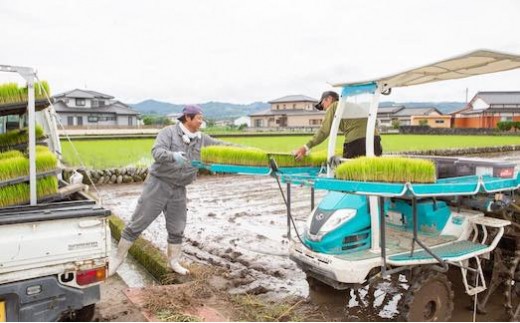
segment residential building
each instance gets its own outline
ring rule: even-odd
[[[112,96],[94,91],[77,89],[53,96],[55,109],[60,118],[61,123],[67,127],[79,126],[88,127],[134,127],[138,126],[138,120],[139,112],[130,108],[129,106],[117,100]]]
[[[383,127],[391,127],[393,126],[392,122],[397,121],[397,117],[394,117],[395,113],[399,112],[405,108],[404,106],[383,106],[385,107],[380,107],[378,108],[377,117],[378,126]]]
[[[520,121],[520,91],[483,91],[476,94],[467,105],[464,109],[458,111],[453,113],[454,117],[453,119],[454,127],[461,128],[496,128],[498,122],[503,121]]]
[[[317,99],[302,95],[291,95],[267,102],[271,105],[269,109],[249,115],[251,122],[251,127],[256,128],[316,128],[320,126],[324,118],[325,112],[316,110],[315,111],[314,106],[318,101]]]
[[[243,116],[234,120],[233,123],[236,126],[240,126],[244,124],[248,127],[252,126],[251,125],[251,118],[248,116]]]
[[[425,122],[420,120],[425,120],[427,125],[434,128],[451,128],[451,116],[447,115],[443,115],[439,110],[434,107],[422,107],[418,108],[404,108],[399,110],[392,114],[391,119],[397,121],[400,126],[416,125],[420,125]]]

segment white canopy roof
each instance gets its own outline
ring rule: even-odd
[[[520,56],[486,50],[479,50],[467,54],[438,62],[393,75],[377,79],[360,82],[353,82],[333,84],[333,86],[338,87],[349,85],[365,84],[371,82],[376,82],[384,85],[385,88],[402,87],[427,83],[457,79],[484,74],[510,70],[520,68]]]

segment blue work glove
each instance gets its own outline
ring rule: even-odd
[[[180,165],[181,166],[185,165],[184,164],[187,160],[185,152],[179,151],[177,152],[173,152],[173,157],[174,161]]]

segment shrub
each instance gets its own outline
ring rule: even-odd
[[[501,121],[497,123],[497,128],[501,131],[509,131],[511,130],[513,126],[513,122],[511,121]]]

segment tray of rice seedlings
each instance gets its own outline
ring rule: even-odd
[[[22,157],[24,156],[22,152],[18,150],[9,150],[11,151],[1,152],[0,153],[0,160],[12,158],[17,157]]]
[[[0,152],[8,150],[19,149],[24,150],[28,142],[28,131],[27,127],[22,129],[12,130],[2,134],[0,134]],[[40,140],[45,138],[44,130],[40,125],[36,125],[35,130],[36,140]]]
[[[278,166],[279,167],[319,167],[326,163],[327,157],[327,151],[320,151],[318,152],[313,152],[297,161],[292,153],[268,153],[268,156],[273,158]]]
[[[250,148],[230,146],[210,146],[202,148],[201,152],[201,159],[204,164],[224,164],[229,165],[252,166],[260,166],[265,167],[269,166],[267,153],[262,150],[255,148]]]
[[[201,152],[201,159],[204,164],[220,164],[244,166],[267,167],[269,166],[269,158],[273,158],[279,167],[302,167],[311,166],[318,167],[325,163],[327,155],[325,151],[321,152],[312,153],[301,160],[297,161],[291,153],[283,153],[269,152],[269,153],[257,148],[228,146],[211,146],[207,147],[204,147]]]
[[[11,185],[3,187],[0,187],[0,207],[10,206],[24,204],[28,203],[30,200],[30,188],[28,183],[21,183],[19,184]],[[58,179],[54,176],[50,176],[38,180],[36,185],[37,191],[37,197],[39,201],[47,197],[54,195],[58,192]]]
[[[29,159],[18,151],[10,151],[0,154],[0,186],[4,186],[26,181],[29,181]],[[50,174],[55,174],[59,172],[57,168],[57,158],[47,147],[41,146],[37,146],[36,151],[36,165],[37,177],[46,176]]]
[[[344,163],[336,168],[336,178],[351,181],[376,182],[401,183],[434,183],[436,180],[436,170],[434,162],[429,160],[401,157],[360,157]]]
[[[27,108],[28,94],[28,90],[27,86],[20,86],[16,83],[7,83],[3,84],[0,84],[0,115],[17,114],[19,115],[25,113]],[[34,90],[35,88],[35,108],[37,111],[47,107],[48,103],[44,90],[50,95],[49,84],[45,81],[35,83]]]

